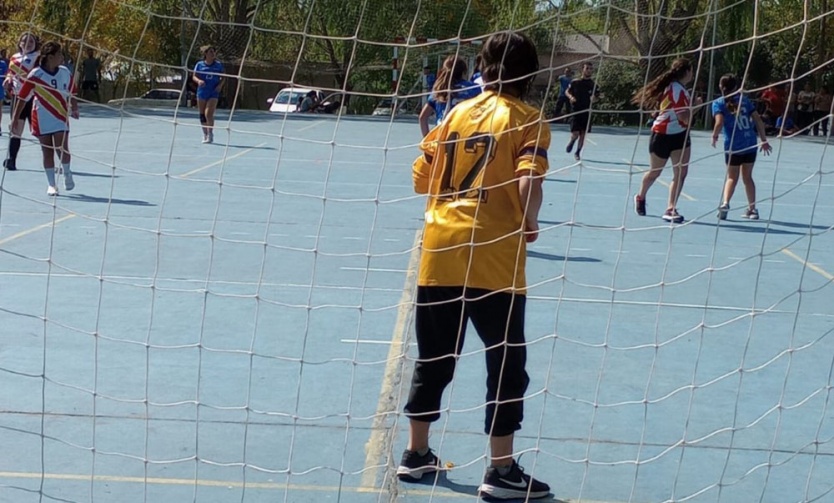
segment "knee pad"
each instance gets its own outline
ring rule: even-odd
[[[207,118],[205,114],[200,114],[200,120],[201,124],[206,124],[207,122]]]

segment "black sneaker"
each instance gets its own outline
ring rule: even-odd
[[[577,151],[574,157],[576,161],[580,161],[581,159],[580,153],[581,152]]]
[[[759,214],[757,209],[749,209],[744,213],[743,217],[747,219],[754,220],[758,220],[759,218]]]
[[[634,195],[634,206],[636,214],[640,216],[646,216],[646,203],[645,199],[640,197],[639,195]]]
[[[726,220],[730,209],[729,203],[725,203],[720,206],[718,210],[717,217],[720,220]]]
[[[678,213],[676,209],[671,208],[666,210],[662,217],[666,221],[674,223],[681,223],[684,221],[684,217]]]
[[[13,171],[17,169],[16,167],[16,163],[10,159],[5,159],[3,163],[5,169],[9,171]]]
[[[437,472],[440,468],[440,460],[430,449],[426,454],[422,456],[416,451],[404,450],[401,462],[397,470],[397,475],[400,480],[414,482],[418,481],[426,474]]]
[[[566,151],[567,153],[571,153],[573,149],[575,144],[575,140],[570,140],[566,147]]]
[[[486,472],[483,482],[479,488],[479,493],[482,498],[501,500],[514,499],[534,499],[546,497],[550,494],[550,488],[547,484],[537,480],[524,473],[523,469],[514,461],[508,475],[501,476],[497,468],[489,467]]]

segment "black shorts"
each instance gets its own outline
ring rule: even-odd
[[[523,416],[523,397],[529,383],[526,367],[526,349],[524,333],[524,320],[526,300],[525,295],[449,286],[418,286],[415,322],[419,358],[415,364],[409,396],[405,411],[409,417],[428,422],[439,420],[443,392],[453,377],[457,359],[462,351],[467,322],[471,321],[486,348],[487,386],[484,430],[488,435],[506,436],[520,429]]]
[[[571,132],[591,132],[590,115],[590,111],[587,110],[578,112],[572,117],[571,128]]]
[[[725,153],[725,163],[729,166],[740,166],[743,164],[754,164],[756,160],[757,156],[757,152],[754,150],[748,150],[750,151],[735,153]]]
[[[99,85],[97,81],[83,81],[82,84],[82,90],[87,90],[96,91],[99,89]]]
[[[20,119],[21,120],[31,121],[31,117],[33,105],[33,99],[26,102],[21,112]],[[15,96],[11,101],[10,110],[13,111],[17,99]]]
[[[654,154],[662,159],[669,159],[672,152],[682,150],[691,145],[691,141],[687,131],[670,135],[661,134],[653,132],[650,139],[649,148],[650,154]]]

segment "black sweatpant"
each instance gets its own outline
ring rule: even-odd
[[[456,363],[463,346],[467,321],[471,320],[486,348],[487,388],[486,396],[485,433],[492,436],[506,436],[520,429],[523,418],[523,397],[529,383],[529,378],[526,372],[526,349],[524,333],[524,320],[526,299],[523,295],[468,288],[464,291],[464,287],[443,287],[419,286],[417,291],[416,334],[419,358],[415,365],[408,402],[404,408],[408,418],[429,422],[438,421],[443,391],[453,378]]]

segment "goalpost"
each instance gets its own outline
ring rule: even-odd
[[[71,122],[70,142],[77,187],[51,200],[44,196],[41,149],[26,129],[18,172],[0,171],[0,502],[410,502],[474,501],[490,452],[483,430],[485,351],[471,326],[430,440],[445,470],[417,485],[397,481],[396,470],[409,433],[404,409],[417,350],[413,330],[425,197],[413,194],[411,163],[419,155],[420,127],[407,119],[255,110],[264,104],[241,100],[254,89],[312,88],[376,100],[427,98],[422,69],[456,53],[473,69],[475,56],[492,32],[521,29],[536,41],[541,62],[532,98],[556,95],[562,70],[591,60],[604,97],[590,109],[592,126],[581,162],[564,153],[570,127],[549,123],[552,132],[539,239],[527,246],[527,387],[524,422],[514,452],[529,474],[550,484],[555,500],[573,503],[726,502],[834,502],[834,172],[831,159],[832,102],[821,90],[834,90],[834,53],[830,48],[834,3],[702,0],[547,2],[336,0],[273,2],[262,0],[219,1],[71,0],[0,7],[3,47],[12,47],[23,30],[118,58],[128,66],[191,72],[202,44],[216,44],[220,60],[234,59],[236,71],[224,75],[232,107],[218,112],[216,144],[200,145],[198,112],[177,104],[81,103],[81,120]],[[636,217],[631,203],[649,163],[648,133],[629,97],[679,55],[691,59],[708,119],[721,74],[733,71],[765,114],[764,90],[784,86],[780,116],[802,122],[800,132],[772,135],[773,156],[758,155],[754,172],[761,221],[742,220],[746,192],[739,182],[728,222],[715,218],[727,174],[722,143],[710,147],[711,132],[691,131],[692,161],[680,202],[688,218],[683,225],[668,225],[658,218],[665,206],[668,169],[649,193],[649,217]],[[565,35],[575,41],[605,37],[607,50],[566,51]],[[806,83],[811,85],[813,115],[797,106]]]

